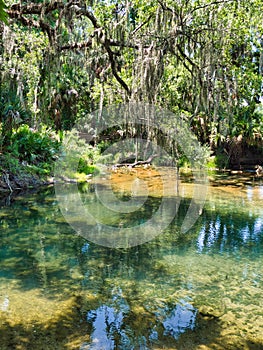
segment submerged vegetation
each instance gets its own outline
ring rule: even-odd
[[[180,233],[180,225],[186,215],[193,189],[189,183],[183,183],[184,194],[177,216],[165,232],[146,244],[126,249],[109,249],[93,243],[74,233],[71,227],[66,224],[57,203],[53,186],[40,191],[12,198],[10,205],[0,205],[0,251],[1,255],[0,298],[0,346],[2,350],[18,347],[22,350],[31,349],[116,349],[120,350],[135,349],[225,349],[262,349],[263,342],[262,323],[262,219],[262,189],[253,187],[241,188],[237,191],[231,186],[210,187],[208,199],[203,212],[195,227],[186,234]],[[148,175],[153,183],[154,193],[142,210],[128,216],[129,223],[134,223],[159,206],[159,176]],[[96,209],[100,204],[96,197],[92,184],[85,184],[86,188],[82,195]],[[121,180],[128,189],[126,178],[130,178],[130,173],[121,179],[117,173],[112,182],[113,187],[120,189]],[[104,216],[104,222],[116,223],[120,220],[110,213]],[[149,169],[139,170],[146,176]],[[75,186],[69,183],[67,187]]]
[[[124,0],[44,0],[32,1],[0,0],[0,189],[9,193],[0,200],[0,349],[80,349],[205,349],[262,349],[262,270],[263,222],[262,218],[263,132],[263,0]],[[135,226],[137,237],[146,237],[145,243],[127,244],[108,248],[95,243],[100,234],[104,240],[103,224],[121,231]],[[157,213],[161,220],[173,217],[162,233],[158,236],[158,220],[152,220],[148,232],[138,229]],[[15,190],[54,182],[58,185],[26,193],[13,195]],[[190,182],[205,163],[210,184],[200,177],[194,185]],[[154,105],[165,114],[160,125],[151,113]],[[186,234],[182,232],[182,226],[195,211],[197,218],[194,226],[191,220]],[[203,188],[201,179],[207,186],[207,201],[199,206]],[[124,111],[129,106],[122,122],[111,111]],[[72,217],[71,227],[65,222],[65,211]],[[228,169],[233,174],[223,173],[214,173],[214,169]],[[101,176],[94,181],[90,178],[100,172]],[[92,214],[96,220],[91,222],[86,214]],[[112,165],[110,173],[106,171],[105,165]],[[169,205],[161,207],[164,197]],[[251,172],[238,174],[247,168]],[[59,204],[65,204],[64,214]],[[81,230],[83,222],[86,236]],[[138,115],[144,120],[143,126]]]

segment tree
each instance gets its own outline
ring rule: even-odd
[[[183,116],[198,136],[201,142],[209,144],[211,148],[220,147],[228,138],[243,134],[252,140],[255,134],[262,136],[262,126],[260,114],[256,112],[262,89],[262,24],[258,19],[263,10],[262,1],[251,0],[249,4],[241,0],[195,1],[182,0],[178,2],[157,0],[147,1],[120,2],[89,1],[79,0],[66,2],[61,0],[57,1],[21,2],[10,5],[7,11],[10,18],[10,30],[13,34],[13,38],[19,34],[20,42],[10,46],[10,37],[4,36],[3,46],[6,77],[1,80],[6,85],[11,63],[17,65],[14,57],[19,56],[19,70],[24,73],[9,81],[16,85],[28,86],[23,92],[24,103],[29,105],[36,121],[52,122],[58,128],[70,128],[78,118],[92,110],[114,102],[129,101],[142,101],[159,104],[174,111],[183,111]],[[31,42],[35,43],[30,57],[31,67],[27,70],[26,60],[22,68],[21,46],[25,46],[25,37],[31,35]]]

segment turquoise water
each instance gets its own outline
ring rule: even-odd
[[[78,235],[65,221],[60,210],[52,187],[2,200],[0,210],[0,349],[128,349],[263,349],[263,303],[262,299],[263,275],[262,259],[263,253],[263,185],[236,187],[226,186],[210,187],[206,204],[199,219],[191,230],[185,234],[180,233],[180,224],[185,216],[190,202],[191,183],[186,183],[181,185],[184,191],[176,218],[164,233],[147,243],[128,249],[116,249],[99,246]],[[152,215],[160,203],[158,196],[148,198],[143,210],[130,215],[128,223],[137,222]],[[91,184],[82,194],[83,200],[97,206],[93,188]],[[105,220],[119,220],[106,215]]]

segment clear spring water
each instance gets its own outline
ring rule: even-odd
[[[94,244],[77,235],[65,221],[58,206],[53,187],[3,200],[0,209],[0,349],[91,349],[95,350],[166,349],[263,349],[263,259],[263,185],[259,182],[253,187],[250,182],[242,186],[225,185],[210,186],[205,207],[195,226],[186,234],[180,233],[180,223],[184,217],[190,202],[192,183],[181,183],[182,197],[178,213],[174,221],[163,234],[148,243],[128,249],[111,249]],[[128,219],[135,222],[150,215],[160,200],[156,189],[156,195],[148,199],[142,212],[134,213]],[[83,200],[97,204],[92,185],[88,185],[82,193]],[[105,221],[118,221],[118,217],[109,217]]]

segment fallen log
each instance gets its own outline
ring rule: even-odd
[[[159,155],[155,154],[153,155],[152,155],[146,160],[139,160],[132,163],[118,163],[112,166],[114,167],[112,168],[127,167],[133,168],[139,165],[142,165],[151,164],[151,163],[155,157],[156,158]]]

